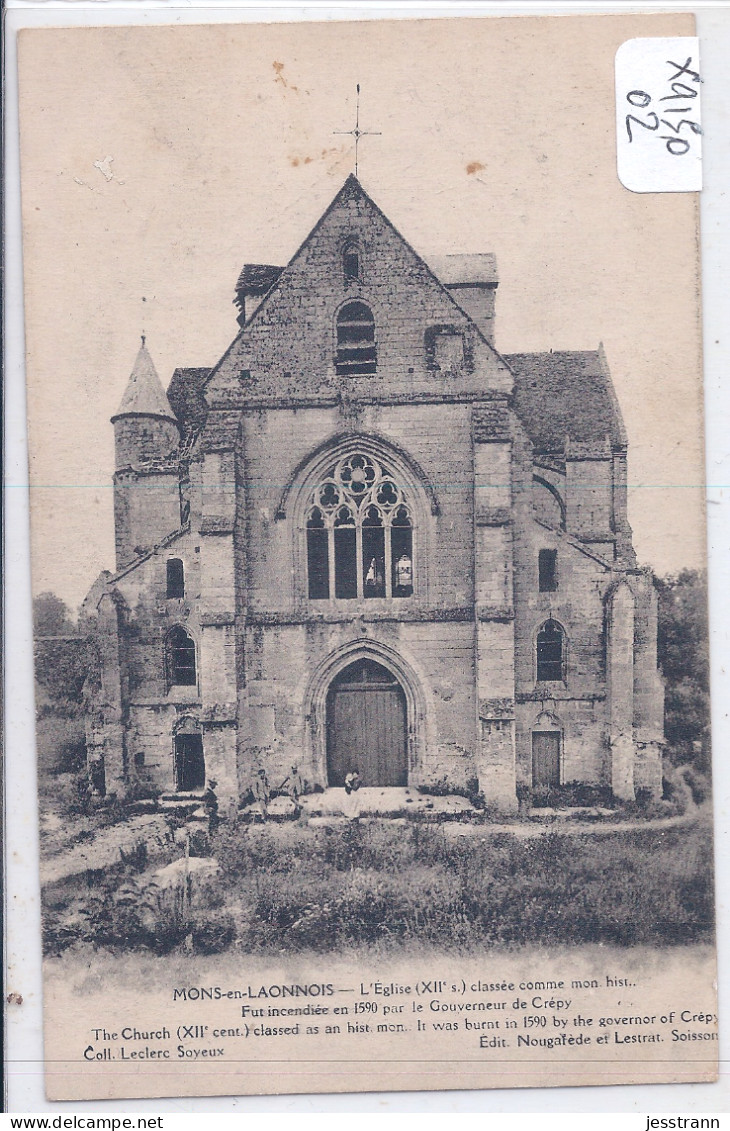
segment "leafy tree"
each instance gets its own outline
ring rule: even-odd
[[[51,592],[45,592],[35,598],[33,607],[35,639],[35,672],[37,682],[44,694],[42,698],[49,700],[55,710],[67,715],[74,712],[80,703],[83,685],[87,670],[87,662],[85,642],[77,633],[77,629],[64,602]]]
[[[696,570],[684,570],[677,574],[658,581],[658,660],[666,682],[665,701],[665,731],[670,759],[675,763],[692,762],[705,774],[710,771],[709,632],[706,573]]]
[[[78,631],[71,618],[69,610],[64,602],[52,592],[46,591],[37,596],[33,602],[33,621],[35,637],[74,635]]]

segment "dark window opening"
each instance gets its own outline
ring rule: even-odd
[[[178,735],[175,740],[175,765],[176,787],[178,791],[183,792],[199,791],[205,787],[205,766],[202,741],[202,735]]]
[[[549,549],[541,549],[538,556],[539,586],[539,592],[552,592],[556,591],[558,587],[557,576],[557,551]]]
[[[316,600],[329,598],[329,558],[328,535],[323,516],[320,510],[316,507],[310,516],[307,526],[308,595],[310,599]]]
[[[376,370],[375,324],[372,313],[367,305],[358,301],[346,304],[337,315],[337,347],[335,363],[337,376],[367,376],[374,375]]]
[[[346,280],[359,280],[360,276],[360,255],[359,250],[356,244],[348,244],[345,248],[343,254],[343,265],[344,275]]]
[[[167,586],[167,598],[183,598],[185,594],[184,583],[184,565],[182,560],[178,559],[169,559],[166,564],[167,572],[166,578]]]
[[[143,768],[145,765],[145,751],[137,751],[134,755],[134,764],[137,769]]]
[[[564,679],[564,634],[560,626],[555,621],[548,621],[537,634],[537,681],[542,682],[558,682]]]
[[[176,627],[171,632],[168,638],[168,681],[170,686],[195,686],[197,681],[195,643],[182,627]]]
[[[347,508],[343,507],[335,521],[334,528],[335,576],[335,596],[340,599],[352,599],[357,597],[357,537],[354,518]]]

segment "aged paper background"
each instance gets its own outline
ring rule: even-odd
[[[663,573],[703,563],[701,396],[695,197],[634,196],[621,187],[615,175],[612,80],[615,47],[635,34],[692,34],[692,22],[684,16],[444,23],[88,30],[23,33],[20,46],[23,201],[35,590],[51,589],[75,606],[100,568],[111,563],[112,416],[125,384],[141,328],[145,330],[163,376],[177,364],[209,364],[233,337],[232,286],[242,261],[286,261],[351,168],[351,148],[331,131],[351,127],[354,78],[363,86],[363,126],[383,132],[361,145],[361,181],[419,251],[495,250],[501,270],[497,340],[499,349],[593,348],[603,339],[630,437],[630,513],[639,559]],[[395,1068],[391,1081],[334,1058],[328,1045],[315,1050],[331,1067],[309,1066],[305,1087],[336,1090],[435,1086],[477,1086],[522,1083],[711,1078],[711,1061],[694,1062],[680,1049],[671,1063],[641,1060],[634,1048],[614,1076],[612,1065],[575,1063],[556,1081],[554,1065],[469,1065],[463,1046],[453,1046],[460,1064],[438,1069],[381,1042]],[[73,1032],[82,1041],[93,1024],[111,1027],[125,992],[123,968],[73,983],[61,969],[49,971],[47,1032],[52,1096],[140,1094],[141,1073],[82,1073],[61,1061]],[[144,1094],[201,1094],[237,1091],[303,1090],[302,1078],[268,1062],[263,1075],[194,1074],[183,1060],[172,1078],[145,1064]],[[676,968],[639,955],[640,1011],[675,1009]],[[693,964],[695,986],[682,979],[692,1002],[711,981],[712,957],[702,953]],[[131,1021],[140,1028],[165,1025],[171,995],[161,989],[152,1010]],[[98,1019],[108,975],[116,982],[114,1007]],[[267,971],[267,979],[304,977],[301,971]],[[208,974],[191,969],[190,984],[209,984]],[[565,957],[548,955],[544,966],[562,970]],[[366,982],[372,970],[342,970]],[[414,958],[409,979],[422,975]],[[175,1008],[169,1023],[186,1021]],[[406,980],[402,967],[387,977]]]

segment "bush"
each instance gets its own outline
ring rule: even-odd
[[[711,783],[708,777],[699,770],[696,765],[689,764],[677,767],[677,771],[686,785],[689,789],[691,793],[693,803],[698,806],[703,804],[709,800],[711,796]]]
[[[675,764],[692,762],[702,773],[710,774],[709,638],[708,623],[707,582],[704,571],[684,570],[677,575],[657,580],[658,600],[658,659],[665,681],[665,730],[668,759]]]
[[[234,940],[236,932],[234,919],[231,915],[223,913],[210,913],[204,916],[201,912],[194,920],[192,924],[192,938],[193,950],[200,954],[216,954],[225,951]]]
[[[704,827],[612,834],[595,837],[551,834],[522,841],[507,833],[486,842],[446,838],[441,828],[420,824],[409,825],[407,830],[362,822],[309,832],[271,859],[272,841],[268,836],[249,846],[249,872],[236,874],[226,869],[224,879],[244,906],[249,899],[253,910],[242,945],[268,951],[296,950],[305,947],[326,951],[348,944],[401,942],[411,939],[445,946],[540,942],[548,945],[600,941],[629,945],[689,942],[712,933],[712,860]]]
[[[675,813],[680,814],[686,813],[693,803],[692,791],[680,769],[676,768],[666,760],[663,767],[663,798],[673,805]]]
[[[121,860],[124,864],[134,872],[141,873],[145,871],[148,861],[148,847],[146,841],[142,840],[138,840],[131,850],[126,851],[120,847],[119,851]]]
[[[92,792],[87,772],[83,771],[71,777],[68,785],[68,789],[61,794],[61,808],[64,815],[70,817],[81,816],[88,816],[92,810]]]
[[[532,806],[537,807],[567,808],[572,807],[589,807],[615,808],[617,803],[613,796],[609,786],[575,781],[558,786],[536,786],[532,788]]]
[[[47,706],[41,709],[36,724],[36,738],[39,773],[53,775],[62,773],[77,772],[83,769],[86,763],[86,753],[84,720],[78,714],[68,713],[56,708]]]
[[[312,829],[227,826],[220,831],[220,874],[197,892],[180,888],[160,890],[143,878],[119,875],[49,911],[43,926],[46,944],[53,951],[79,938],[117,949],[143,948],[163,953],[180,946],[194,953],[218,953],[234,943],[245,951],[279,955],[307,948],[326,953],[354,945],[376,945],[386,949],[417,942],[447,948],[538,943],[547,946],[587,943],[660,946],[710,940],[713,929],[713,865],[708,823],[698,817],[693,823],[662,830],[617,831],[599,836],[552,833],[521,839],[507,832],[483,841],[472,836],[448,837],[444,826],[358,822]]]

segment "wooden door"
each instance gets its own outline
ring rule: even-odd
[[[406,786],[408,779],[406,712],[405,696],[398,682],[385,668],[369,660],[361,660],[345,669],[332,684],[327,698],[327,740],[328,782],[330,786],[343,786],[345,777],[350,772],[357,770],[364,786]]]
[[[560,732],[533,732],[532,739],[532,760],[533,786],[537,787],[554,786],[560,786]]]
[[[175,743],[176,781],[177,790],[181,792],[189,792],[202,790],[205,785],[205,767],[201,735],[177,735]]]

